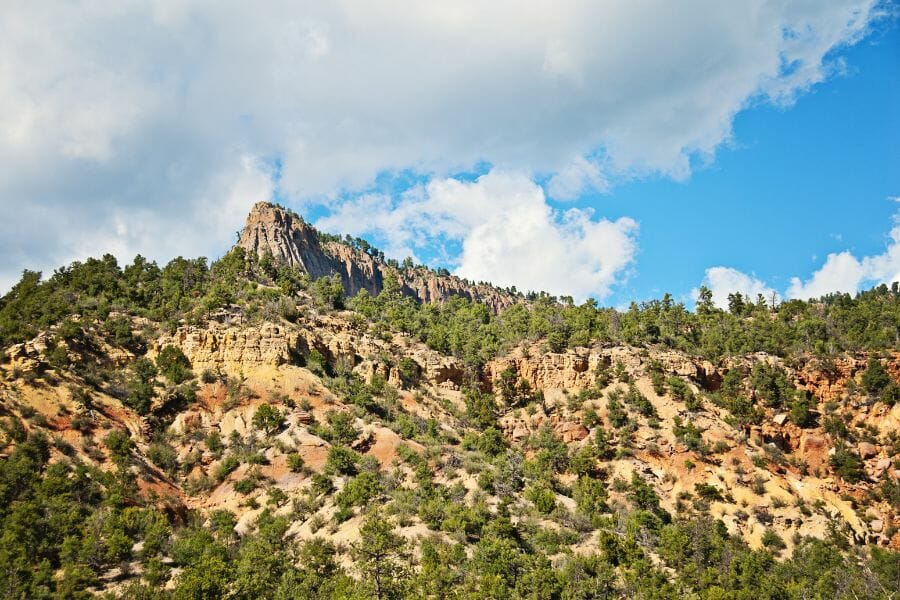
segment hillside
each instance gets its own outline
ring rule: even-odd
[[[209,266],[205,259],[177,259],[162,268],[140,256],[122,269],[111,256],[69,265],[45,280],[30,271],[0,302],[0,499],[0,590],[4,597],[261,598],[893,598],[900,587],[900,293],[896,287],[770,307],[764,300],[733,296],[729,312],[715,308],[705,290],[693,312],[667,297],[621,311],[539,294],[527,295],[388,260],[367,244],[320,234],[289,210],[258,203],[233,250]]]

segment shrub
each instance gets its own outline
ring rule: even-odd
[[[525,498],[533,503],[536,509],[543,514],[548,514],[556,508],[556,497],[552,490],[544,484],[537,483],[529,487],[525,493]]]
[[[156,358],[156,365],[160,373],[175,384],[180,384],[191,376],[189,361],[180,348],[173,346],[165,346],[160,351]]]
[[[207,436],[205,442],[208,449],[212,452],[217,455],[224,449],[224,445],[221,439],[220,431],[213,429]]]
[[[346,508],[354,506],[364,506],[378,496],[382,489],[381,485],[376,474],[369,471],[364,471],[346,483],[344,487],[335,497],[335,501],[339,507]]]
[[[597,412],[592,408],[587,408],[582,419],[582,423],[586,428],[591,429],[600,424],[601,420]]]
[[[123,461],[128,459],[135,444],[127,432],[117,429],[113,429],[104,439],[104,443],[109,451],[113,459],[118,462]]]
[[[574,487],[573,496],[580,511],[591,517],[598,515],[606,509],[606,500],[608,496],[607,487],[605,483],[599,480],[586,476],[581,476],[577,481]]]
[[[232,454],[233,455],[226,456],[217,466],[214,472],[215,479],[220,482],[224,480],[230,474],[237,469],[240,464],[238,457]]]
[[[835,451],[829,460],[830,465],[841,478],[851,483],[856,483],[863,479],[864,475],[864,471],[862,462],[858,456],[849,448],[845,444],[841,443],[835,446]]]
[[[811,411],[811,401],[803,395],[798,394],[797,398],[792,401],[790,405],[789,417],[790,421],[799,427],[807,427],[813,423],[813,415]]]
[[[174,475],[178,465],[176,452],[170,445],[162,443],[154,443],[148,448],[147,456],[151,461],[170,475]]]
[[[292,452],[287,455],[287,462],[289,469],[293,472],[298,473],[302,473],[305,469],[305,463],[303,459],[298,452]]]
[[[155,395],[155,385],[154,380],[158,373],[157,369],[149,359],[142,357],[134,361],[131,366],[132,373],[127,384],[127,395],[124,403],[142,415],[147,414],[151,406],[151,402]]]
[[[715,486],[704,483],[697,483],[695,486],[695,490],[698,496],[708,501],[724,501],[720,491]]]
[[[262,429],[265,433],[270,434],[277,430],[283,424],[283,415],[279,410],[266,403],[259,405],[252,418],[252,425],[257,429]]]
[[[346,445],[354,441],[359,435],[359,430],[354,426],[355,418],[352,413],[345,411],[337,411],[331,410],[326,415],[326,420],[328,428],[322,428],[320,433],[323,438],[335,444]]]
[[[326,462],[326,469],[330,472],[345,475],[351,475],[356,473],[359,456],[356,452],[349,448],[342,446],[332,446],[329,450]]]
[[[245,495],[250,493],[255,490],[258,486],[258,482],[256,478],[248,476],[234,483],[234,490],[240,493]]]
[[[506,448],[506,442],[499,430],[493,427],[488,427],[478,438],[476,444],[476,448],[480,451],[490,456],[496,456],[504,452]]]
[[[876,396],[892,382],[891,378],[882,364],[881,361],[874,357],[870,357],[868,361],[866,370],[863,375],[861,381],[863,388],[871,395]]]
[[[761,539],[761,542],[764,547],[777,552],[785,548],[786,544],[774,529],[767,528]]]

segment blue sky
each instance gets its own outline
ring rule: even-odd
[[[5,58],[0,102],[0,290],[9,289],[25,267],[48,272],[71,261],[112,252],[124,264],[139,253],[163,263],[178,255],[218,257],[230,247],[253,202],[274,199],[295,209],[325,230],[363,236],[397,259],[408,255],[472,279],[587,298],[618,306],[670,292],[687,303],[701,283],[711,286],[719,303],[732,291],[806,298],[900,279],[900,224],[896,223],[898,183],[898,9],[892,0],[832,0],[778,4],[765,0],[650,0],[640,3],[533,0],[526,11],[514,0],[394,0],[378,3],[302,2],[264,9],[235,1],[136,2],[114,8],[86,1],[50,0],[50,6],[16,0],[0,5],[0,52]]]
[[[599,212],[613,216],[627,214],[641,222],[640,246],[634,275],[611,297],[613,302],[656,297],[667,291],[680,296],[697,286],[711,262],[726,265],[756,276],[779,290],[787,288],[791,276],[806,277],[821,267],[829,253],[849,250],[860,257],[884,252],[894,215],[900,207],[892,198],[900,196],[900,31],[894,25],[841,52],[847,71],[820,84],[787,108],[764,104],[739,113],[734,122],[734,142],[717,153],[714,163],[695,171],[686,183],[660,178],[635,180],[604,194],[582,200]]]

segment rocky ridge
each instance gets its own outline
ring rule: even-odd
[[[269,255],[275,260],[298,268],[314,279],[336,275],[340,277],[347,297],[351,297],[364,289],[374,296],[382,291],[386,277],[396,277],[404,294],[422,302],[444,302],[454,295],[480,302],[497,312],[521,300],[518,296],[487,284],[473,284],[453,275],[442,275],[425,267],[393,268],[379,256],[375,256],[344,243],[328,239],[324,242],[317,231],[298,216],[276,205],[261,202],[254,205],[248,216],[237,245],[252,255],[260,257]]]

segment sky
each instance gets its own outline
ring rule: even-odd
[[[463,277],[621,306],[669,293],[691,306],[701,284],[710,287],[721,306],[730,292],[803,299],[900,280],[900,36],[897,3],[874,0],[551,2],[393,0],[242,3],[193,1],[8,1],[0,5],[0,291],[8,291],[26,267],[49,274],[59,265],[110,252],[125,265],[137,252],[163,264],[176,255],[218,257],[230,247],[252,203],[267,199],[292,207],[325,231],[363,236],[392,257],[447,268]]]

